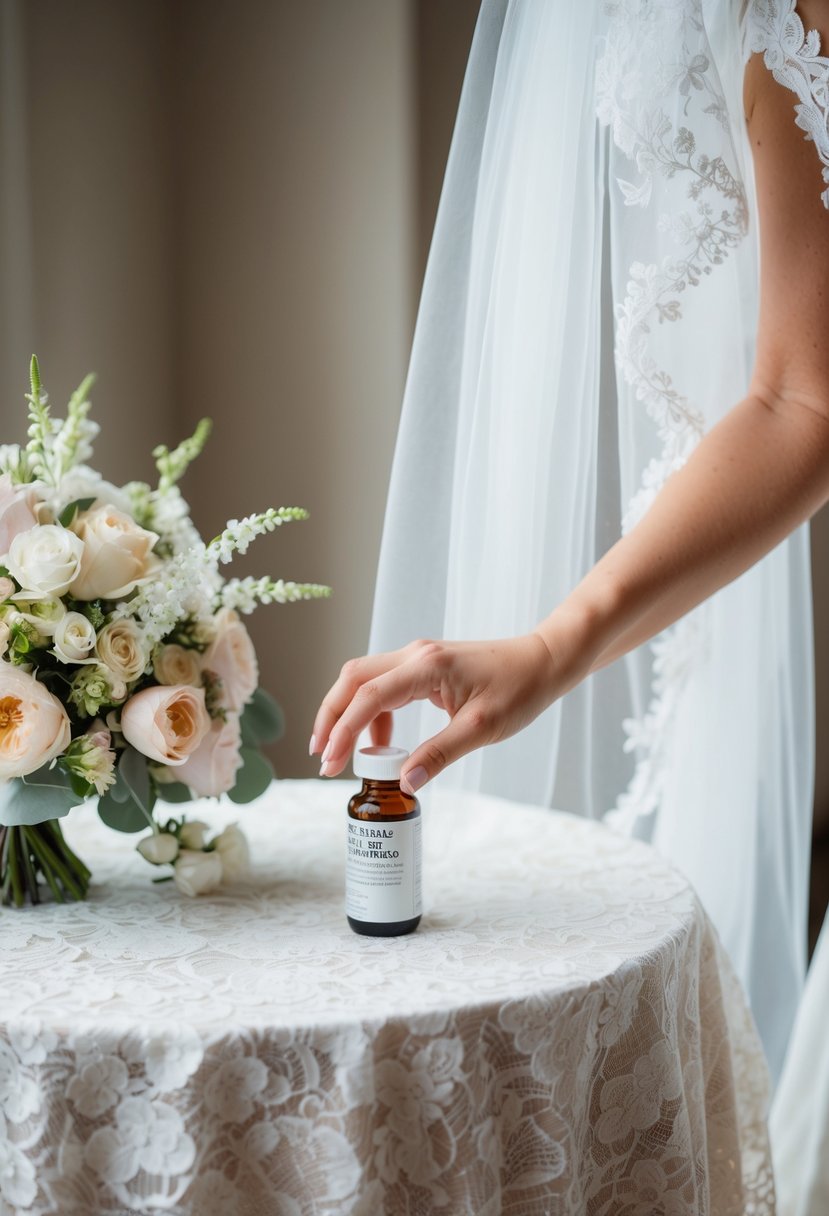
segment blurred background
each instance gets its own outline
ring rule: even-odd
[[[306,755],[314,710],[345,659],[366,649],[385,497],[421,280],[479,0],[48,0],[0,0],[0,442],[24,439],[28,357],[35,350],[56,412],[88,370],[97,371],[93,413],[103,428],[95,464],[113,481],[152,476],[151,447],[178,442],[205,414],[214,420],[213,440],[182,486],[203,535],[212,537],[226,520],[274,505],[305,505],[312,517],[258,541],[237,571],[332,584],[332,601],[261,609],[250,622],[267,686],[287,710],[287,732],[274,754],[280,776],[311,776],[319,766]],[[825,868],[829,805],[829,518],[825,511],[813,525],[818,696],[817,866]],[[816,914],[826,899],[816,884]]]

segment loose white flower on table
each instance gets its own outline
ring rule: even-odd
[[[0,558],[5,558],[9,551],[12,542],[19,533],[27,531],[34,527],[37,522],[34,512],[35,496],[30,487],[14,486],[11,476],[5,472],[0,478]]]
[[[97,637],[97,655],[102,665],[128,684],[137,680],[145,671],[148,661],[147,647],[141,631],[134,621],[127,619],[110,622],[102,628]]]
[[[156,865],[169,864],[174,862],[179,853],[179,842],[175,834],[164,832],[155,832],[141,840],[136,847],[138,852],[149,862]]]
[[[178,770],[178,779],[200,797],[216,797],[232,789],[241,763],[241,737],[239,721],[237,714],[228,713],[226,721],[219,719],[213,721],[210,729],[198,747]]]
[[[226,880],[231,882],[243,876],[249,868],[250,853],[247,841],[237,824],[234,823],[225,828],[215,839],[214,846],[222,861],[223,873]]]
[[[3,661],[0,665],[0,780],[24,776],[46,765],[66,748],[71,738],[70,722],[63,705],[33,676]]]
[[[160,685],[177,685],[188,684],[199,688],[202,682],[202,662],[200,653],[195,649],[173,643],[156,647],[153,656],[153,672]]]
[[[53,654],[64,664],[96,664],[98,660],[94,653],[97,636],[94,628],[89,620],[83,614],[74,611],[65,613],[56,626],[53,639]]]
[[[248,632],[235,610],[223,608],[216,615],[216,637],[203,656],[203,669],[218,677],[221,682],[218,694],[219,703],[223,708],[238,713],[251,697],[258,684],[258,664],[255,651]]]
[[[71,531],[58,525],[49,524],[36,526],[25,532],[18,533],[12,541],[5,562],[7,569],[30,599],[47,598],[63,595],[75,580],[80,569],[84,551],[83,541]]]
[[[137,693],[124,704],[121,716],[121,727],[128,742],[146,757],[159,763],[174,766],[182,765],[190,754],[195,751],[210,728],[210,719],[206,709],[203,690],[185,686],[154,686]]]
[[[72,595],[77,599],[84,600],[121,598],[129,594],[140,580],[150,575],[161,563],[151,552],[158,539],[158,535],[140,527],[127,514],[107,505],[102,505],[79,515],[72,525],[72,530],[83,543],[83,556],[80,569],[70,588]]]
[[[218,853],[214,851],[208,852],[182,849],[179,853],[174,866],[174,880],[177,887],[184,895],[193,896],[210,893],[221,885],[223,874],[222,860]]]
[[[203,821],[195,820],[188,820],[183,823],[179,832],[179,840],[182,847],[191,850],[200,850],[204,848],[209,825]]]

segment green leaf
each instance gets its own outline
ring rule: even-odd
[[[122,754],[119,765],[119,773],[130,792],[133,802],[142,809],[149,824],[153,824],[152,808],[155,802],[155,795],[152,789],[146,759],[137,749],[128,746]]]
[[[148,823],[145,813],[131,798],[125,802],[116,801],[113,795],[114,787],[98,799],[98,813],[102,821],[112,829],[126,833],[133,833],[146,830]]]
[[[227,793],[230,800],[238,804],[250,802],[257,798],[268,789],[274,776],[273,769],[265,757],[255,749],[243,747],[240,752],[243,763],[237,774],[236,785]]]
[[[73,791],[66,775],[57,768],[51,769],[45,767],[23,777],[7,782],[0,793],[0,825],[13,826],[31,826],[52,819],[63,817],[75,806],[85,800]]]
[[[185,803],[193,800],[193,795],[187,786],[179,782],[172,783],[156,783],[156,790],[158,797],[162,800],[169,803]]]
[[[273,697],[262,688],[257,688],[251,699],[244,708],[240,718],[240,725],[244,746],[255,747],[274,742],[280,738],[284,732],[284,716],[280,707]]]
[[[75,500],[67,505],[61,513],[59,517],[59,522],[63,527],[67,528],[71,525],[78,514],[89,509],[96,500],[95,497],[88,497]]]

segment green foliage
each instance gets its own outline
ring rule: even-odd
[[[185,803],[193,800],[191,792],[187,786],[180,782],[160,782],[156,784],[157,797],[164,801],[172,804]]]
[[[272,766],[259,751],[252,748],[244,747],[241,749],[242,765],[237,774],[236,784],[229,792],[228,796],[233,803],[241,804],[250,802],[262,795],[268,788],[274,776]]]
[[[152,812],[156,797],[151,784],[146,759],[135,749],[128,747],[122,752],[118,766],[116,782],[98,801],[98,813],[105,824],[113,829],[127,833],[133,833],[154,825]]]
[[[260,687],[256,689],[251,699],[244,708],[240,718],[240,725],[243,743],[246,747],[259,747],[277,741],[284,734],[284,715],[279,705],[269,693]]]
[[[10,826],[30,826],[65,816],[72,808],[84,800],[85,794],[78,794],[72,787],[68,777],[58,768],[45,767],[23,777],[7,782],[2,790],[0,805],[0,823]]]
[[[66,528],[70,527],[77,515],[89,509],[95,501],[95,497],[88,497],[75,500],[67,505],[61,513],[59,517],[59,523]]]

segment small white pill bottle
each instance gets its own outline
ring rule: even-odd
[[[403,749],[390,747],[366,747],[355,752],[352,771],[362,779],[362,789],[349,801],[347,817],[346,888],[346,913],[349,925],[358,934],[373,936],[400,936],[414,931],[420,922],[422,910],[421,879],[421,809],[417,798],[400,790],[400,773],[409,753]]]

